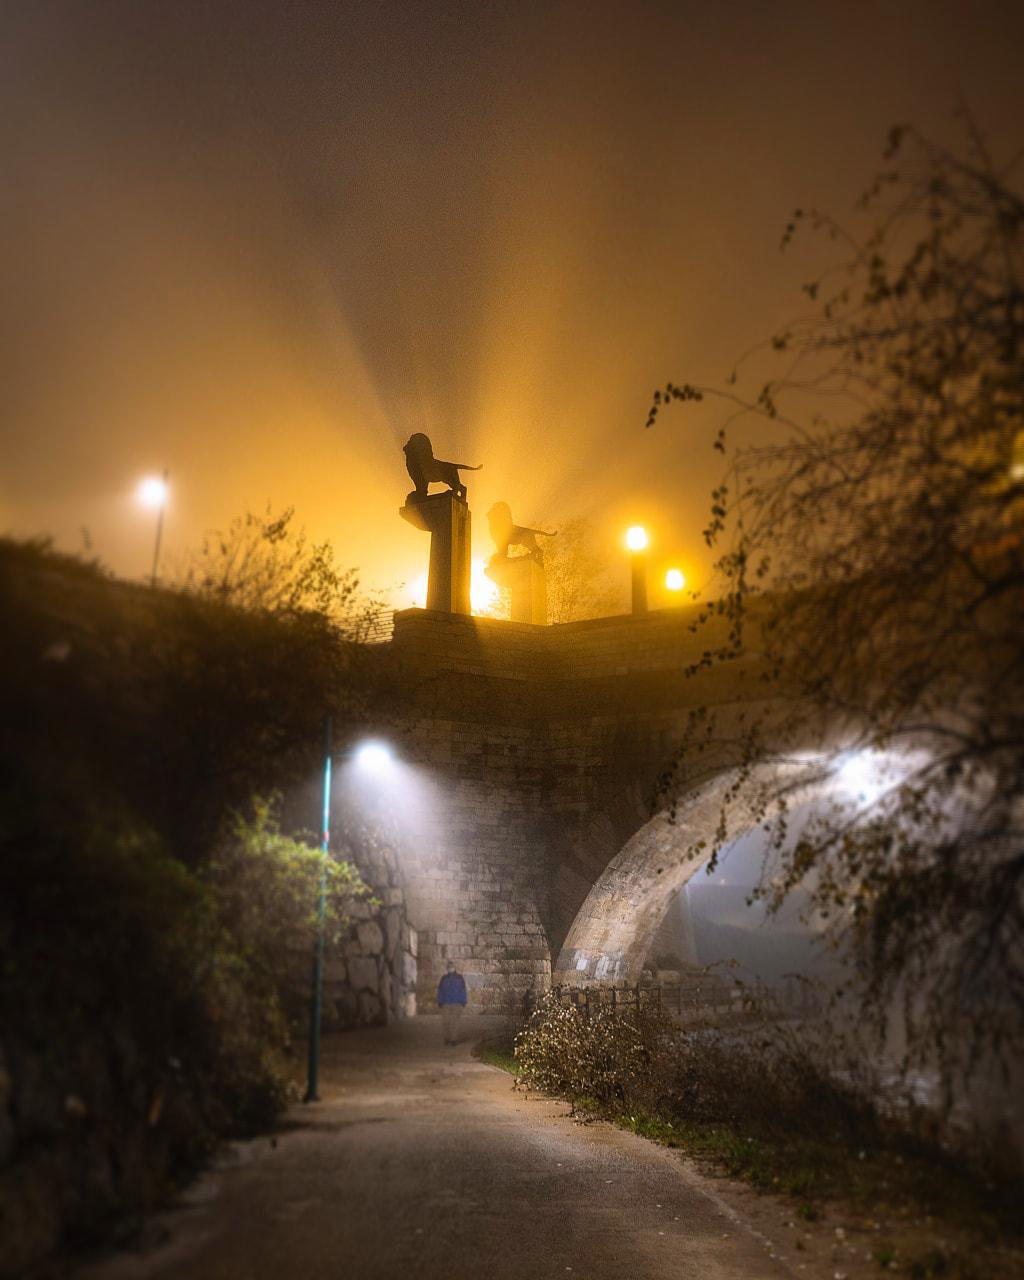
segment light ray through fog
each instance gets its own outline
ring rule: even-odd
[[[168,561],[247,509],[287,506],[371,587],[413,581],[426,567],[426,540],[395,515],[409,486],[399,447],[414,429],[431,434],[439,457],[485,466],[471,481],[476,556],[491,552],[482,513],[503,499],[521,522],[557,527],[577,514],[591,517],[610,556],[624,525],[642,519],[697,587],[704,583],[706,495],[720,477],[706,405],[642,430],[651,389],[669,378],[714,381],[727,374],[737,353],[789,320],[819,259],[808,247],[778,258],[778,234],[795,203],[845,210],[877,166],[880,143],[894,120],[910,119],[948,139],[953,79],[997,145],[1015,148],[1024,95],[1014,54],[1024,39],[1024,16],[994,3],[936,10],[922,0],[884,14],[830,11],[800,0],[784,30],[767,9],[593,5],[582,28],[573,5],[485,7],[448,22],[436,7],[310,5],[300,25],[280,6],[161,6],[114,0],[99,10],[60,0],[13,15],[4,36],[0,118],[11,198],[0,210],[9,324],[2,344],[6,465],[0,478],[0,527],[78,548],[87,527],[93,549],[119,573],[145,574],[150,534],[129,498],[136,476],[167,465],[175,479],[174,518],[166,528]]]
[[[407,874],[413,866],[429,865],[444,825],[443,799],[428,769],[403,759],[400,745],[382,736],[362,742],[337,768],[332,803],[343,830],[345,822],[366,823],[369,828],[396,839],[399,862]]]

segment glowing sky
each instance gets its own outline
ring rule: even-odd
[[[919,2],[623,3],[187,3],[18,1],[4,5],[0,46],[0,129],[5,157],[0,222],[4,280],[0,527],[23,535],[47,531],[72,548],[89,528],[95,550],[119,572],[142,577],[149,568],[153,519],[132,500],[140,475],[170,468],[172,489],[164,542],[171,558],[248,507],[295,505],[300,519],[376,586],[416,579],[426,565],[426,540],[395,514],[409,487],[400,446],[413,430],[430,433],[439,456],[486,467],[470,480],[477,555],[489,553],[484,512],[505,498],[519,521],[555,526],[570,515],[591,514],[612,550],[627,523],[647,522],[657,555],[699,581],[706,492],[717,477],[709,411],[661,417],[654,433],[642,429],[652,387],[669,379],[720,380],[737,354],[800,309],[799,287],[821,260],[821,246],[779,255],[779,233],[794,205],[824,205],[844,216],[875,168],[888,126],[909,119],[942,138],[955,135],[952,111],[960,93],[1003,155],[1019,145],[1024,111],[1024,10],[1019,4]]]

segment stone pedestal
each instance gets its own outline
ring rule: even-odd
[[[634,552],[631,557],[632,614],[645,614],[648,608],[647,597],[647,557],[641,552]]]
[[[471,516],[467,503],[450,490],[417,500],[415,493],[408,495],[406,504],[398,513],[416,528],[431,534],[426,608],[433,610],[467,615],[471,613],[470,594],[471,559]]]
[[[508,557],[494,554],[488,562],[485,572],[499,586],[509,589],[511,594],[511,621],[544,625],[547,621],[545,574],[542,563],[532,556]]]

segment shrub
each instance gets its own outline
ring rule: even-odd
[[[6,713],[0,726],[0,1273],[26,1267],[65,1239],[104,1231],[112,1216],[157,1202],[169,1184],[195,1170],[219,1135],[249,1132],[273,1118],[288,1091],[288,946],[311,940],[321,862],[319,852],[279,831],[268,804],[251,797],[318,777],[324,709],[341,719],[352,678],[345,641],[324,617],[299,611],[279,617],[113,581],[94,568],[30,545],[0,541],[0,610],[19,624],[5,632],[0,687]],[[330,859],[328,927],[338,926],[348,897],[366,891],[350,867]]]
[[[898,1095],[877,1061],[859,1048],[857,1028],[830,1031],[827,1024],[801,1025],[762,1015],[726,1028],[677,1024],[655,1004],[615,1012],[600,1004],[591,1015],[566,1005],[551,991],[542,1000],[515,1044],[517,1084],[565,1097],[578,1107],[627,1124],[633,1131],[679,1145],[762,1188],[789,1192],[801,1201],[801,1215],[817,1216],[807,1199],[837,1195],[876,1202],[883,1212],[897,1202],[910,1206],[910,1212],[944,1215],[983,1235],[996,1220],[1005,1228],[1019,1221],[1020,1161],[1007,1144],[1005,1121],[998,1136],[953,1131],[938,1124],[942,1114]]]
[[[561,1003],[554,992],[544,996],[514,1047],[522,1084],[577,1100],[586,1100],[611,1113],[640,1110],[652,1116],[703,1123],[734,1123],[765,1135],[781,1132],[813,1136],[824,1131],[862,1142],[877,1129],[877,1113],[857,1058],[839,1064],[811,1035],[781,1021],[761,1021],[724,1030],[708,1027],[681,1026],[657,1004],[617,1012],[601,1006],[591,1015]]]
[[[205,954],[194,959],[196,980],[207,989],[216,1015],[217,1050],[213,1066],[215,1083],[224,1112],[223,1125],[234,1129],[264,1125],[283,1104],[289,1070],[284,1055],[290,1044],[290,1029],[306,1012],[294,1007],[293,964],[297,952],[311,955],[317,927],[317,906],[321,869],[326,877],[324,936],[328,943],[336,939],[348,923],[347,910],[353,899],[368,897],[370,890],[352,864],[281,833],[269,801],[255,800],[251,816],[235,815],[202,876],[208,908]]]
[[[644,1007],[621,1015],[602,1008],[589,1017],[575,1007],[562,1005],[553,992],[541,999],[525,1030],[516,1038],[515,1053],[521,1083],[575,1100],[590,1099],[602,1108],[642,1107],[660,1111],[674,1091],[674,1050],[681,1036],[678,1028],[658,1006]]]

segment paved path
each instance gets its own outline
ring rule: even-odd
[[[291,1111],[278,1135],[238,1146],[158,1223],[162,1243],[85,1268],[80,1280],[477,1280],[745,1280],[794,1276],[715,1194],[713,1184],[686,1170],[678,1156],[608,1125],[575,1125],[565,1104],[513,1093],[509,1075],[472,1059],[471,1046],[484,1029],[483,1020],[466,1019],[460,1046],[444,1049],[438,1018],[423,1017],[392,1028],[334,1037],[326,1043],[321,1103]]]

